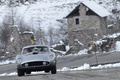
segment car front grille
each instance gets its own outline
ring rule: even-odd
[[[23,67],[29,67],[36,66],[47,65],[50,63],[45,61],[44,62],[42,61],[38,61],[36,62],[30,62],[22,64]]]

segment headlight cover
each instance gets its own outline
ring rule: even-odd
[[[55,56],[54,55],[50,55],[49,58],[50,60],[54,60]]]
[[[22,59],[20,58],[18,58],[17,61],[18,64],[22,63]]]

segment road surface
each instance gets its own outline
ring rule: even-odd
[[[12,76],[0,77],[0,80],[120,80],[120,68],[114,68],[116,69],[111,69],[97,70],[92,70],[82,71],[78,71],[68,72],[70,71],[66,72],[58,72],[58,73],[53,75],[49,73],[47,74],[32,75],[28,75],[21,77],[16,76]]]

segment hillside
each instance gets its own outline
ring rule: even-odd
[[[80,3],[80,1],[86,1],[84,0],[38,0],[38,1],[31,4],[31,3],[26,2],[25,5],[21,4],[18,6],[16,6],[13,8],[15,16],[14,15],[15,23],[16,25],[18,22],[18,21],[22,20],[28,24],[29,24],[29,26],[37,28],[35,27],[43,27],[41,28],[45,30],[49,27],[59,28],[58,27],[62,24],[57,21],[60,20],[64,18],[68,13]],[[117,10],[118,11],[120,11],[120,7],[119,9],[120,4],[119,2],[115,2],[115,0],[93,0],[95,1],[99,4],[107,9],[108,9],[108,11],[112,13],[112,11],[115,7]],[[5,4],[0,5],[1,9],[0,10],[0,15],[2,18],[1,17],[0,22],[4,21],[2,20],[11,15],[12,15],[11,12],[11,8],[7,6],[7,3]]]

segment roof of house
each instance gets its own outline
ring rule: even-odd
[[[71,13],[66,16],[66,18],[70,16],[72,13],[78,9],[80,5],[82,4],[92,11],[96,14],[101,17],[105,17],[110,15],[110,11],[109,13],[105,8],[102,7],[98,4],[93,1],[87,1],[85,2],[81,2],[81,4],[77,6]]]

